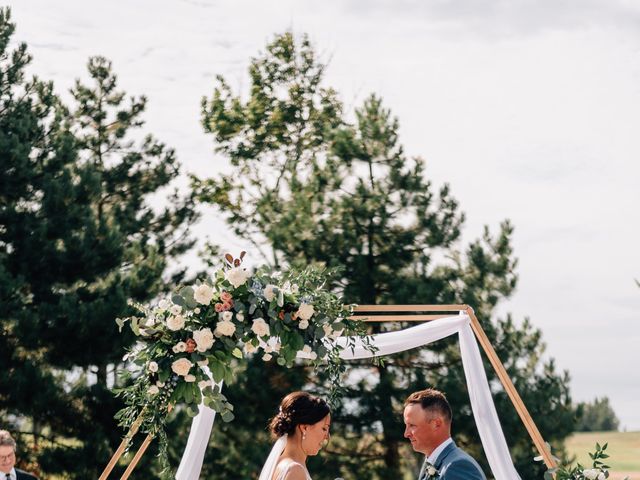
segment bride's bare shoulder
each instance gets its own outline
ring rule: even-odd
[[[298,463],[294,462],[287,462],[286,464],[278,467],[279,472],[276,472],[275,478],[279,480],[308,480],[306,468],[302,465]]]
[[[284,480],[307,480],[307,475],[305,467],[297,463],[292,463],[288,468],[287,472],[283,479]]]

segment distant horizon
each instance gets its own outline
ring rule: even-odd
[[[306,1],[241,1],[230,3],[203,0],[161,1],[140,0],[123,8],[102,2],[70,0],[58,5],[44,0],[22,0],[10,8],[17,28],[13,42],[26,41],[34,60],[28,71],[53,82],[65,99],[76,77],[85,77],[88,56],[103,55],[112,60],[122,91],[148,97],[145,130],[175,149],[186,171],[209,177],[225,167],[225,161],[213,153],[213,140],[200,127],[200,99],[211,94],[216,74],[224,75],[234,92],[248,92],[247,66],[277,32],[308,33],[322,59],[328,61],[324,85],[335,87],[349,112],[371,93],[379,94],[400,122],[400,141],[408,155],[425,157],[428,177],[437,188],[447,182],[467,217],[461,246],[480,236],[485,224],[495,233],[501,220],[509,219],[515,227],[514,246],[519,280],[516,293],[496,310],[500,317],[511,311],[517,322],[529,317],[548,345],[546,358],[554,357],[557,369],[571,372],[571,394],[575,403],[607,396],[621,423],[620,430],[640,431],[640,374],[637,347],[640,342],[640,290],[634,281],[640,278],[640,215],[640,136],[640,5],[596,0],[580,6],[572,2],[514,2],[510,5],[468,1],[428,4],[412,0],[393,2],[351,0],[318,4]],[[216,213],[193,230],[199,240],[213,234],[224,249],[237,250],[242,246]],[[195,252],[184,260],[194,267]]]

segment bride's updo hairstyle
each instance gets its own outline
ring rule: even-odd
[[[330,412],[330,408],[326,401],[318,397],[313,396],[306,392],[299,391],[288,394],[281,402],[278,414],[272,418],[270,423],[269,428],[275,439],[286,434],[291,435],[294,433],[298,425],[313,425],[325,418]]]

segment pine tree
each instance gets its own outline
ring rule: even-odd
[[[0,32],[2,55],[0,147],[2,158],[2,180],[0,220],[0,289],[3,299],[0,317],[3,326],[2,353],[7,366],[0,378],[0,410],[23,421],[24,428],[49,439],[37,450],[37,459],[46,474],[65,473],[72,478],[96,478],[122,435],[112,416],[121,405],[110,389],[117,380],[113,374],[134,338],[120,334],[114,320],[129,313],[128,300],[148,301],[182,276],[182,270],[166,277],[168,263],[193,245],[187,230],[197,216],[190,199],[175,192],[164,195],[180,171],[174,151],[150,136],[143,137],[137,133],[144,124],[145,97],[125,99],[107,60],[96,56],[88,61],[90,84],[77,83],[72,90],[73,104],[67,109],[54,94],[52,84],[25,80],[24,71],[30,60],[23,43],[12,53],[6,50],[13,31],[8,9],[2,11]],[[161,208],[152,206],[159,198],[166,205]]]
[[[494,236],[487,227],[481,238],[462,248],[459,235],[465,219],[447,184],[436,190],[427,178],[423,159],[406,157],[398,138],[398,122],[377,96],[370,96],[355,113],[355,123],[348,123],[335,90],[321,86],[324,68],[306,37],[297,43],[291,34],[278,35],[250,65],[251,89],[246,101],[234,95],[221,77],[210,100],[203,101],[203,125],[216,139],[216,149],[229,159],[233,170],[214,179],[193,179],[200,200],[218,206],[237,235],[252,242],[273,266],[315,262],[343,268],[342,275],[335,279],[334,287],[342,290],[346,301],[364,304],[417,303],[465,303],[473,306],[543,434],[550,442],[560,441],[573,429],[567,373],[557,374],[553,361],[544,362],[541,357],[544,347],[540,332],[527,321],[518,326],[511,317],[495,319],[493,313],[498,302],[512,294],[517,283],[516,264],[511,245],[512,225],[506,220]],[[408,392],[431,385],[446,391],[456,414],[454,433],[459,443],[481,458],[481,447],[471,413],[457,343],[448,339],[420,352],[410,352],[392,357],[372,375],[354,374],[335,422],[340,434],[332,441],[333,456],[318,478],[333,478],[340,468],[343,478],[394,478],[417,466],[417,459],[403,464],[403,452],[410,451],[403,437],[401,405]],[[523,478],[539,478],[543,472],[533,465],[534,448],[506,395],[497,389],[495,396],[514,459]]]

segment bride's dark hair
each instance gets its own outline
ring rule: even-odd
[[[312,425],[320,421],[330,413],[330,408],[326,401],[318,397],[313,396],[306,392],[299,391],[293,392],[284,397],[281,402],[278,414],[272,418],[269,425],[269,429],[274,437],[277,438],[286,434],[292,435],[298,425]]]

